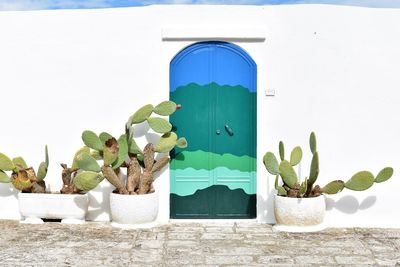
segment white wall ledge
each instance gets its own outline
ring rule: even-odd
[[[232,27],[232,26],[228,28],[208,27],[194,28],[186,27],[187,28],[179,27],[170,27],[162,28],[162,41],[179,41],[202,40],[230,40],[250,42],[264,42],[266,38],[266,30],[259,27]]]

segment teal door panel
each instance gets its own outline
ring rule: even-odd
[[[182,108],[173,114],[170,119],[178,136],[185,136],[189,145],[185,150],[177,149],[171,152],[170,176],[171,192],[170,200],[171,206],[170,218],[254,218],[256,214],[256,75],[256,65],[249,55],[238,46],[224,42],[202,42],[190,46],[182,51],[172,60],[170,68],[170,97],[172,101],[182,105]]]

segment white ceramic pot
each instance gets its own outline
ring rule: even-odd
[[[275,228],[278,230],[298,232],[317,231],[325,228],[323,224],[326,208],[325,199],[323,195],[312,198],[293,198],[278,196],[276,194],[275,198],[274,209],[275,218],[277,224]]]
[[[42,194],[38,193],[18,193],[19,210],[21,215],[25,220],[20,222],[27,223],[43,223],[43,219],[61,219],[63,223],[84,223],[89,203],[87,194],[82,195],[78,194],[56,194],[46,193]]]
[[[156,220],[158,213],[159,200],[158,191],[153,193],[140,195],[125,195],[113,193],[110,194],[110,208],[112,221],[114,226],[125,227],[122,225],[132,225],[143,226],[150,225]]]

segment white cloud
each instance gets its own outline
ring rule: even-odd
[[[389,7],[399,8],[400,6],[400,0],[291,0],[290,3],[307,4],[323,4],[344,5],[359,6],[368,7],[391,8]]]

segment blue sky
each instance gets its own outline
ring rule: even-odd
[[[347,5],[369,7],[375,7],[384,8],[389,7],[400,8],[400,0],[141,0],[143,1],[137,0],[0,0],[0,10],[30,10],[53,9],[73,9],[96,8],[129,7],[127,6],[142,6],[156,4],[241,4],[256,5],[299,4],[330,4]]]

